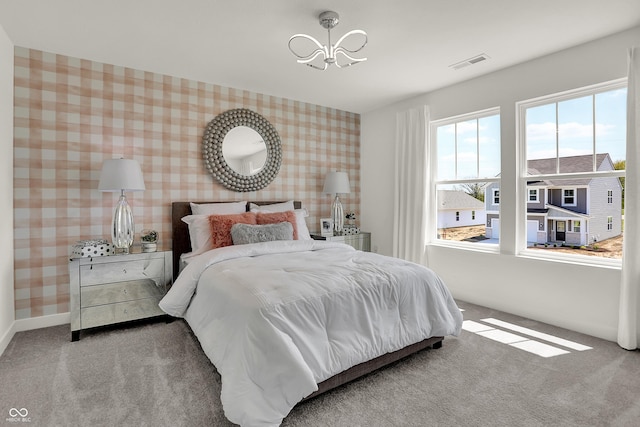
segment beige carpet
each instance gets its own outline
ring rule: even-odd
[[[552,343],[568,353],[546,358],[465,330],[460,337],[446,339],[441,349],[424,351],[357,381],[297,406],[284,421],[284,426],[640,426],[640,352],[628,352],[609,342],[461,302],[466,320],[475,320],[489,327],[483,319],[494,318],[591,347],[583,352]],[[64,326],[17,333],[0,359],[0,425],[28,425],[10,420],[10,409],[27,409],[30,426],[229,426],[220,403],[220,378],[185,323],[174,321],[145,323],[85,333],[79,342],[71,343],[69,328]]]

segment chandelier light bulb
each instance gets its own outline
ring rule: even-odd
[[[344,68],[367,60],[367,58],[356,58],[351,56],[364,48],[368,41],[367,32],[360,30],[354,30],[350,31],[341,37],[335,44],[331,44],[331,31],[339,22],[339,16],[336,12],[330,11],[325,11],[319,15],[319,24],[328,31],[328,42],[325,46],[313,37],[305,34],[295,34],[289,39],[288,46],[291,52],[298,58],[297,62],[319,70],[326,70],[330,64],[334,64],[339,68]],[[313,44],[311,53],[305,55],[297,53],[292,46],[293,40],[308,40]],[[363,36],[364,40],[358,48],[354,49],[350,49],[342,46],[343,41],[353,35],[358,35]],[[312,62],[322,54],[323,60],[322,67]]]

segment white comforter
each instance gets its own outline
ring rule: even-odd
[[[196,257],[187,265],[159,305],[167,314],[186,319],[222,378],[221,400],[228,419],[243,426],[279,425],[296,403],[316,390],[318,383],[357,364],[433,336],[458,335],[463,318],[445,285],[435,273],[424,267],[397,259],[359,251],[338,242],[304,241],[269,242],[216,249]]]

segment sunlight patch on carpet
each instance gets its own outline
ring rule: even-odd
[[[573,350],[582,351],[592,349],[590,347],[554,336],[492,318],[487,318],[480,321],[467,320],[463,321],[462,329],[468,332],[473,333],[500,343],[505,344],[536,355],[547,358],[571,353],[570,351],[545,343],[529,338],[531,337]]]

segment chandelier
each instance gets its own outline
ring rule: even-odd
[[[334,64],[339,68],[344,68],[367,60],[367,58],[355,58],[351,55],[358,52],[366,46],[368,40],[366,32],[361,30],[352,30],[341,37],[335,44],[331,45],[331,29],[335,27],[339,22],[339,17],[338,13],[331,11],[325,11],[319,15],[319,24],[328,31],[328,41],[327,45],[323,45],[313,37],[305,34],[295,34],[289,39],[288,46],[291,52],[298,58],[297,62],[319,70],[326,70],[330,64]],[[310,41],[314,44],[313,51],[307,55],[302,55],[297,53],[292,46],[292,42],[297,39],[305,39]],[[360,35],[364,37],[362,44],[358,48],[352,49],[340,45],[344,42],[348,37],[354,35]],[[320,56],[322,56],[322,62],[320,62]],[[312,62],[318,58],[315,64]]]

